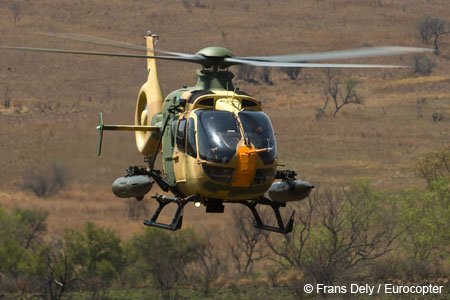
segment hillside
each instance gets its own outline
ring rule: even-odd
[[[103,110],[106,123],[128,124],[133,121],[135,99],[140,86],[145,80],[145,62],[138,59],[128,59],[13,52],[0,50],[0,98],[10,91],[12,109],[0,109],[0,204],[5,207],[30,207],[48,210],[50,233],[60,232],[67,227],[80,227],[87,219],[115,229],[125,238],[142,229],[141,222],[127,219],[127,203],[112,196],[110,185],[115,178],[123,175],[128,165],[142,164],[142,159],[135,148],[134,135],[127,133],[105,133],[102,157],[96,157],[98,112]],[[316,0],[218,1],[197,0],[169,1],[112,1],[58,0],[18,1],[2,0],[0,4],[0,45],[8,45],[105,51],[109,48],[49,38],[33,34],[37,32],[70,32],[86,34],[143,45],[143,36],[147,29],[160,35],[159,48],[193,54],[205,46],[216,45],[225,46],[238,55],[268,55],[390,45],[423,47],[417,28],[418,21],[426,14],[439,16],[450,21],[450,7],[445,0],[421,1],[395,0],[362,1],[352,0],[320,1]],[[441,38],[442,52],[440,56],[430,55],[436,66],[430,76],[418,76],[410,69],[342,71],[342,78],[353,76],[360,80],[356,90],[364,97],[364,104],[345,107],[336,116],[315,120],[316,108],[323,106],[323,72],[319,70],[302,70],[298,78],[293,80],[279,70],[271,70],[273,86],[262,82],[251,84],[237,79],[236,86],[261,100],[276,129],[280,159],[288,168],[297,170],[301,177],[319,186],[344,186],[361,177],[370,178],[376,188],[391,190],[424,186],[424,182],[413,173],[414,160],[423,153],[444,147],[450,142],[450,35]],[[62,165],[68,177],[68,185],[63,191],[47,199],[40,199],[22,188],[27,174],[48,169],[51,164]],[[161,61],[158,66],[165,94],[185,84],[190,85],[195,82],[195,65]],[[206,223],[226,227],[229,216],[212,217],[190,207],[186,215],[186,224],[201,229]],[[363,61],[371,63],[413,64],[413,56],[378,58]],[[430,119],[436,111],[444,117],[442,121],[434,122]],[[12,3],[20,3],[19,9]]]

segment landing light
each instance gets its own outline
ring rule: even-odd
[[[195,202],[194,204],[196,208],[199,208],[201,205],[201,203],[199,202]]]

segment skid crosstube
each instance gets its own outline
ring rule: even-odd
[[[262,197],[254,200],[242,201],[230,201],[227,203],[238,203],[244,205],[249,208],[254,218],[255,222],[253,226],[258,229],[270,231],[285,234],[290,233],[293,228],[294,217],[295,211],[293,211],[287,223],[285,225],[280,212],[280,207],[286,207],[285,203],[276,202],[266,198]],[[190,196],[186,198],[172,197],[156,194],[158,195],[151,196],[158,202],[159,206],[150,219],[144,221],[144,225],[175,231],[182,227],[184,206],[190,202],[197,202],[201,201],[200,197],[197,195]],[[277,226],[266,225],[261,218],[256,208],[257,205],[267,205],[271,207],[275,215],[277,222]],[[167,224],[157,222],[159,215],[166,205],[171,203],[174,203],[178,206],[171,223]]]
[[[183,219],[183,215],[184,207],[187,203],[195,201],[199,198],[197,195],[191,196],[184,199],[179,197],[170,197],[163,195],[159,195],[157,194],[151,197],[155,198],[159,205],[157,209],[149,220],[143,221],[144,225],[149,226],[175,231],[181,228]],[[174,203],[178,206],[173,219],[170,224],[166,224],[157,222],[158,217],[165,206],[170,203]]]
[[[245,201],[237,201],[232,203],[239,203],[249,208],[254,218],[255,222],[253,225],[255,228],[283,234],[287,234],[291,232],[293,228],[294,217],[295,215],[295,209],[292,213],[287,223],[285,224],[281,215],[280,211],[280,207],[285,207],[287,203],[276,202],[264,197],[262,197],[255,200]],[[257,205],[266,205],[271,207],[275,215],[277,222],[277,226],[266,225],[262,220],[256,208]]]

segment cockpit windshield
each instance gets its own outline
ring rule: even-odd
[[[195,112],[197,116],[198,144],[200,158],[209,161],[221,163],[227,163],[236,153],[236,149],[239,142],[242,138],[238,121],[233,113],[228,111],[208,110],[199,110]],[[257,153],[265,164],[270,164],[274,162],[277,154],[276,143],[273,128],[269,119],[265,113],[258,111],[246,111],[244,110],[238,113],[238,117],[243,128],[244,136],[256,149],[266,149],[268,150]]]
[[[241,139],[241,135],[237,121],[233,113],[227,111],[207,110],[198,110],[196,113],[198,121],[197,125],[199,154],[201,159],[214,162],[225,163],[229,162],[231,158],[235,155],[237,146]]]
[[[259,152],[259,155],[265,164],[272,164],[275,160],[277,151],[275,137],[272,125],[269,119],[265,113],[258,111],[245,111],[245,110],[238,113],[239,118],[242,124],[246,137],[253,146],[257,149],[262,149],[266,148],[269,151]]]

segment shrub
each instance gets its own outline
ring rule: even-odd
[[[8,290],[12,292],[17,292],[26,293],[36,289],[35,282],[31,271],[33,263],[33,251],[38,247],[42,240],[42,237],[46,230],[46,223],[47,213],[39,211],[33,211],[21,209],[15,209],[9,214],[0,209],[0,271],[1,285],[0,290]]]
[[[431,183],[428,190],[424,192],[412,191],[403,194],[402,223],[404,231],[406,235],[404,244],[402,242],[402,247],[409,255],[410,259],[417,261],[430,261],[436,258],[443,253],[445,253],[450,245],[450,231],[448,230],[450,217],[450,177],[440,177]]]
[[[185,268],[192,262],[198,259],[197,254],[203,246],[192,230],[188,229],[172,232],[148,227],[142,235],[135,236],[132,243],[136,252],[136,266],[139,270],[144,278],[148,278],[149,274],[153,280],[159,287],[164,298],[170,297],[170,292],[176,284],[185,278]]]
[[[57,163],[53,163],[44,169],[38,170],[34,170],[26,173],[23,177],[23,189],[32,191],[37,197],[49,197],[54,195],[66,185],[68,176],[67,175],[67,169],[63,166]]]
[[[435,66],[435,64],[428,56],[424,55],[418,55],[414,57],[414,70],[415,74],[422,75],[422,76],[431,74],[432,71]]]
[[[67,250],[67,256],[75,271],[76,275],[80,282],[81,287],[90,292],[93,299],[106,296],[109,288],[114,279],[116,279],[124,267],[124,261],[121,242],[116,233],[110,230],[99,228],[92,223],[87,222],[82,231],[67,230],[64,235],[64,243]]]
[[[415,166],[415,170],[416,174],[424,178],[427,182],[430,188],[432,186],[433,182],[442,177],[450,177],[450,147],[447,147],[440,150],[426,153],[417,159]]]
[[[396,209],[395,204],[387,195],[374,191],[367,182],[363,182],[354,185],[347,190],[339,191],[326,190],[313,193],[309,200],[300,205],[297,223],[291,236],[286,234],[277,244],[268,239],[268,245],[278,257],[279,263],[287,267],[296,269],[317,282],[328,285],[332,285],[338,277],[342,278],[354,267],[362,262],[375,259],[384,255],[392,249],[393,242],[397,239],[398,235],[396,228]]]

